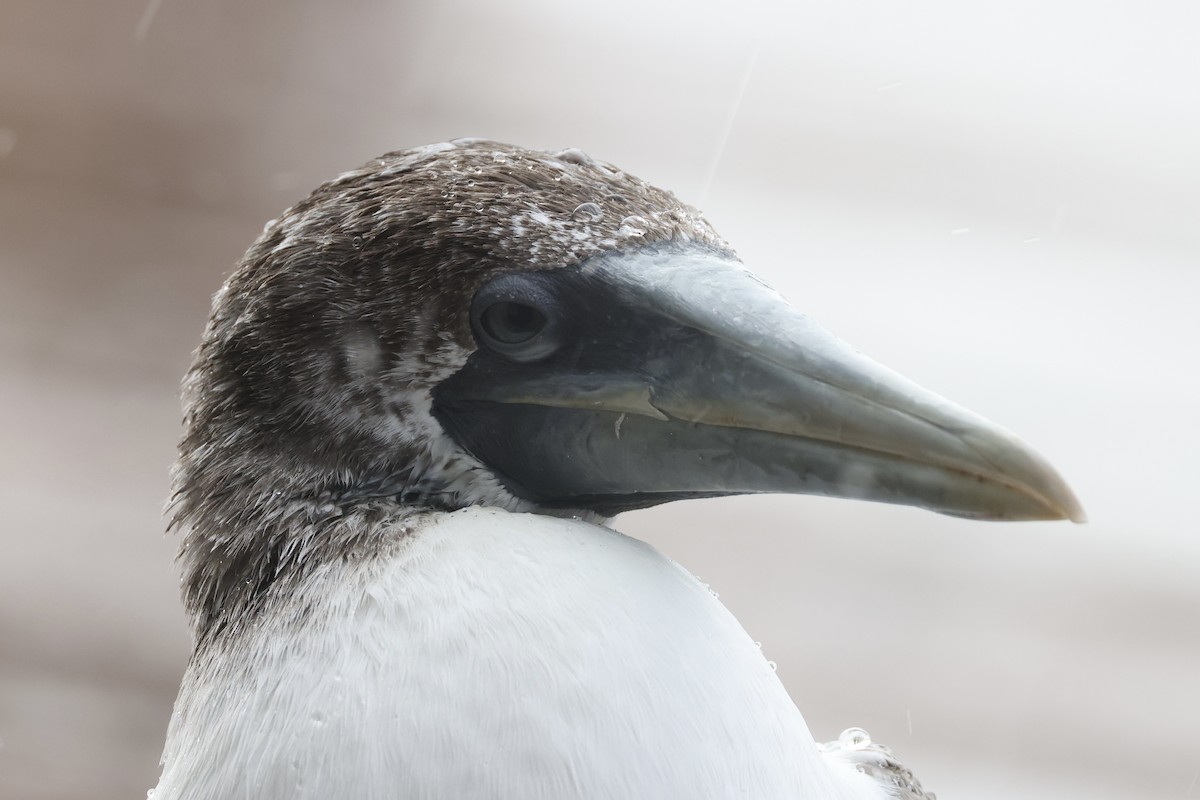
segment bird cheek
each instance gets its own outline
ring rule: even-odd
[[[383,370],[385,360],[382,345],[378,337],[370,327],[365,325],[358,325],[347,331],[340,343],[340,352],[347,377],[353,382],[378,380]]]

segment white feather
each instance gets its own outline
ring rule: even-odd
[[[470,507],[453,513],[432,514],[378,558],[332,564],[310,575],[287,601],[193,660],[183,683],[163,756],[164,770],[153,800],[497,798],[528,800],[752,798],[758,800],[881,800],[890,794],[851,763],[819,753],[802,717],[756,646],[729,612],[691,575],[647,545],[592,523]]]

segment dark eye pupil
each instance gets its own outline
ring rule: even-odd
[[[545,326],[547,321],[544,315],[534,307],[520,303],[510,302],[497,302],[486,309],[480,318],[485,334],[504,344],[519,344],[530,340]]]

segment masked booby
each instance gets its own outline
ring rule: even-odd
[[[812,323],[746,270],[698,211],[658,188],[574,149],[550,154],[482,140],[464,140],[385,155],[332,181],[267,225],[220,291],[185,385],[185,432],[174,477],[173,524],[182,528],[182,588],[195,642],[171,720],[154,800],[495,798],[872,800],[930,797],[889,752],[855,729],[820,747],[758,647],[707,589],[673,561],[606,525],[619,512],[684,498],[767,492],[814,493],[907,504],[982,519],[1082,519],[1080,505],[1055,471],[1009,433],[884,369]]]

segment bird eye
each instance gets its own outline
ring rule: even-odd
[[[471,315],[472,327],[477,341],[488,349],[516,362],[532,362],[545,357],[556,350],[561,342],[560,310],[550,279],[546,274],[505,274],[484,285],[477,293],[472,304]]]
[[[520,344],[528,341],[538,334],[546,325],[546,317],[537,309],[532,306],[517,302],[499,301],[486,308],[480,316],[480,325],[486,335],[503,344]]]

